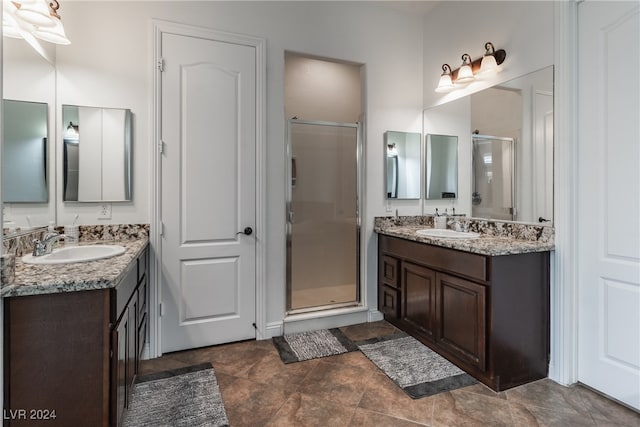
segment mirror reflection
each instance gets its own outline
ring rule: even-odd
[[[459,148],[458,194],[455,203],[455,211],[475,217],[551,225],[553,217],[553,65],[537,71],[424,111],[425,133],[457,135]]]
[[[412,133],[392,131],[387,131],[384,135],[384,140],[386,157],[386,195],[387,199],[420,199],[421,150],[421,137],[419,133]]]
[[[430,200],[449,199],[456,199],[458,190],[458,136],[428,134],[426,141],[426,158],[425,165],[426,177],[425,198]]]
[[[131,110],[121,109],[62,105],[63,121],[63,200],[82,202],[111,201],[131,201],[131,141],[132,137]]]
[[[9,100],[3,100],[3,124],[2,189],[3,201],[7,203],[48,203],[47,166],[48,140],[48,105],[44,103]]]

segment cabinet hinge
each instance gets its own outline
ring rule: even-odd
[[[113,350],[110,350],[110,354],[109,357],[112,358],[113,358]]]
[[[160,58],[157,63],[157,67],[160,72],[164,72],[165,70],[165,63],[163,58]]]

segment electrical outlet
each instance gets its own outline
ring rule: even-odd
[[[97,219],[110,220],[112,217],[112,205],[109,203],[104,203],[99,205],[99,208],[98,215]]]

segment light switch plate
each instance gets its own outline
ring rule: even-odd
[[[98,215],[97,219],[110,220],[112,217],[112,205],[109,203],[104,203],[99,205],[99,208]]]

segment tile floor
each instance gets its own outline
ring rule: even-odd
[[[564,387],[546,379],[498,393],[480,384],[416,400],[411,399],[380,371],[361,352],[356,352],[286,365],[282,363],[271,340],[242,342],[167,354],[163,357],[142,362],[142,374],[211,361],[215,369],[231,427],[250,426],[320,426],[325,427],[348,426],[386,427],[425,426],[640,426],[640,415],[609,400],[581,386]],[[385,321],[340,328],[348,337],[355,341],[393,333],[396,329]]]

